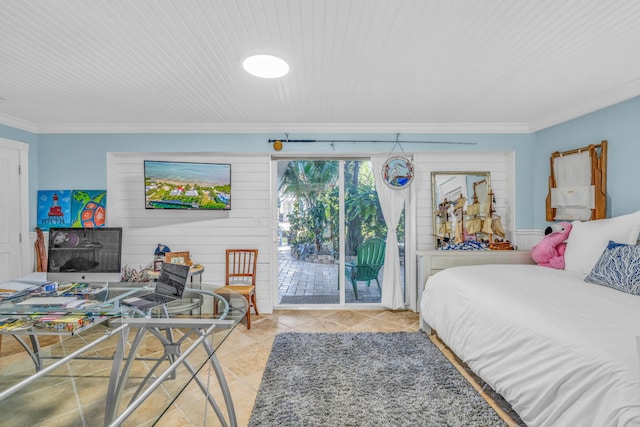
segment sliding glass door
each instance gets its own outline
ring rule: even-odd
[[[385,242],[387,231],[376,190],[370,161],[360,159],[328,160],[276,160],[278,172],[277,188],[278,230],[278,295],[276,306],[352,305],[380,305],[381,297]],[[398,232],[399,249],[403,265],[404,225],[403,219]]]
[[[279,280],[278,303],[298,305],[319,304],[340,304],[339,283],[339,232],[337,228],[337,220],[339,216],[339,160],[278,160],[278,209],[279,229],[278,256]]]

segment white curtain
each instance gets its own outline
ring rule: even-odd
[[[402,189],[392,189],[385,183],[382,177],[382,168],[387,157],[371,157],[372,168],[375,179],[375,184],[382,211],[388,230],[386,241],[385,258],[383,270],[381,304],[386,307],[392,309],[400,309],[405,307],[402,290],[400,276],[400,263],[396,230],[406,201],[409,196],[409,186]]]

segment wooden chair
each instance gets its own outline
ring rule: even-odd
[[[240,293],[246,298],[249,305],[246,315],[247,325],[248,330],[251,326],[251,308],[255,309],[255,314],[259,315],[257,305],[255,292],[256,278],[256,272],[258,249],[226,249],[226,272],[225,285]]]
[[[35,229],[37,236],[35,244],[36,264],[36,272],[47,272],[47,253],[45,244],[44,235],[42,231],[39,227],[35,227]]]
[[[345,262],[345,272],[347,279],[349,279],[353,287],[355,299],[358,299],[357,286],[357,281],[365,281],[368,288],[371,281],[375,280],[380,290],[381,290],[380,284],[378,278],[379,272],[384,263],[386,242],[383,239],[374,237],[369,239],[360,245],[357,249],[357,262],[353,263]]]

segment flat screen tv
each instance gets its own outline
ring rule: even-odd
[[[47,280],[61,282],[119,282],[121,277],[122,228],[112,227],[105,227],[101,228],[49,228],[49,238],[47,268]]]
[[[199,210],[231,210],[231,164],[223,164],[187,162],[157,161],[144,161],[145,197],[145,209],[176,209]]]

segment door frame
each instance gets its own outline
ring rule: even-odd
[[[10,267],[10,276],[16,276],[10,278],[16,278],[24,276],[33,271],[33,254],[29,231],[29,170],[28,166],[29,152],[29,144],[0,137],[0,148],[10,150],[14,150],[18,152],[18,165],[11,165],[16,167],[16,173],[18,173],[18,185],[14,192],[10,193],[15,197],[10,199],[15,202],[10,205],[17,210],[17,224],[7,224],[10,231],[10,242],[17,244],[19,248],[17,256],[11,262],[16,264]]]
[[[293,153],[286,155],[270,155],[271,171],[271,218],[272,228],[271,275],[271,306],[267,312],[271,312],[275,309],[296,310],[320,309],[333,310],[339,309],[358,310],[386,309],[379,304],[355,304],[345,305],[344,300],[344,288],[346,280],[343,274],[339,274],[339,284],[341,291],[340,305],[335,304],[298,306],[282,306],[278,304],[279,273],[278,254],[278,218],[277,214],[278,208],[278,174],[277,161],[284,160],[362,160],[370,161],[370,156],[364,156],[360,154],[348,154],[332,155],[312,153],[306,154]],[[417,311],[418,290],[417,285],[416,230],[416,191],[410,191],[410,195],[405,206],[405,300],[406,308],[413,311]],[[344,272],[344,237],[341,231],[340,251],[341,249],[339,270]],[[340,184],[340,191],[341,203],[340,209],[341,223],[344,219],[344,185]],[[344,178],[342,168],[340,168],[340,183]]]

